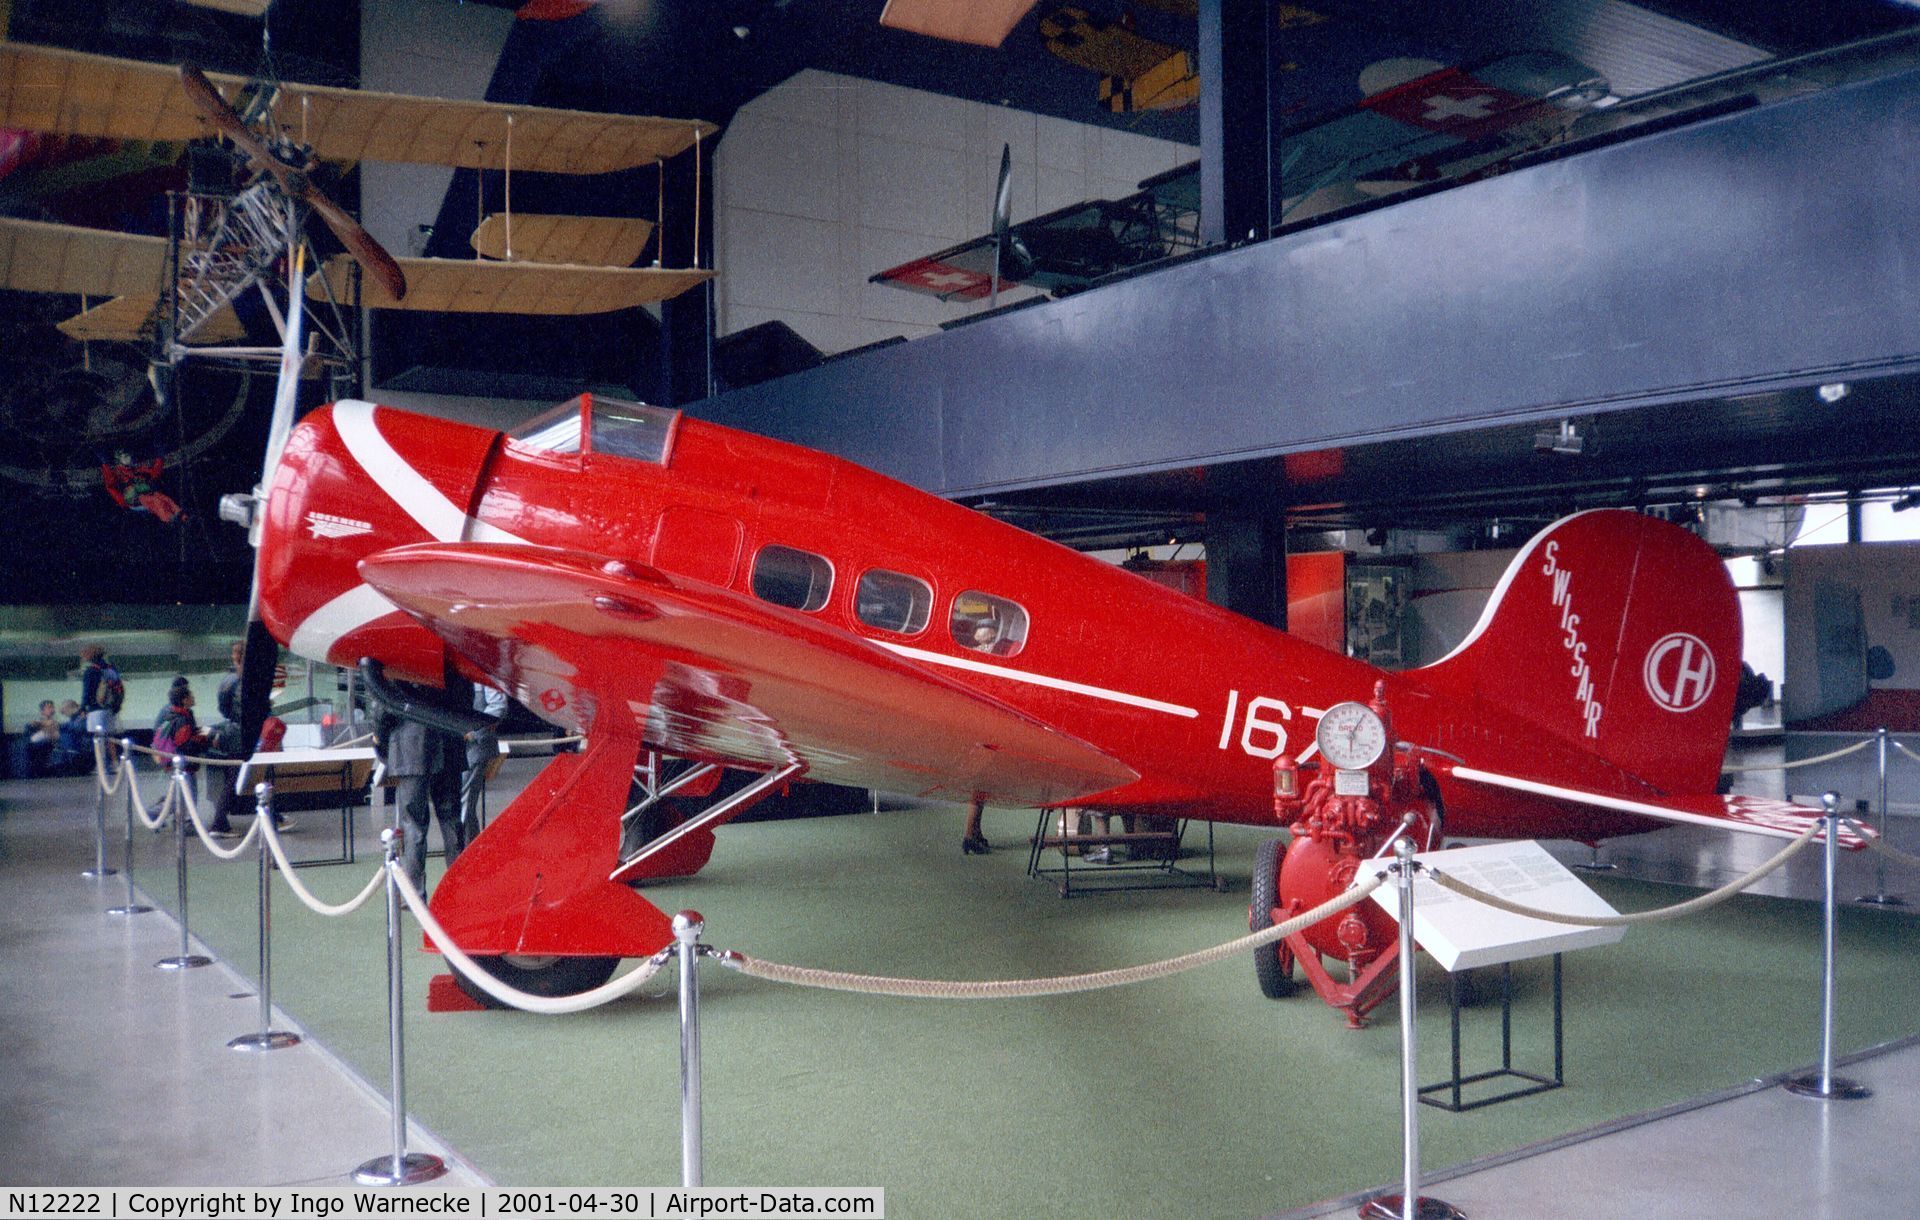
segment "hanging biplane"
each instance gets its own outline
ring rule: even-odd
[[[1284,132],[1274,143],[1283,198],[1277,224],[1290,224],[1425,185],[1487,175],[1518,156],[1564,136],[1572,122],[1609,96],[1607,82],[1578,61],[1551,52],[1532,52],[1494,60],[1470,69],[1440,68],[1397,83],[1373,82],[1376,91],[1336,118]],[[990,233],[877,273],[869,280],[954,301],[988,298],[996,249],[1001,248],[1000,287],[1027,287],[1058,295],[1084,289],[1102,277],[1197,248],[1200,201],[1198,162],[1140,182],[1138,192],[1118,200],[1090,200],[1011,225],[1003,245]]]
[[[492,217],[475,232],[476,259],[390,259],[354,220],[312,185],[308,172],[315,162],[394,161],[513,172],[596,174],[658,163],[686,151],[716,129],[702,122],[415,97],[247,78],[45,47],[0,43],[0,128],[118,141],[183,142],[221,134],[239,144],[254,171],[317,213],[351,254],[331,260],[308,285],[309,295],[351,301],[348,267],[353,258],[366,268],[364,301],[375,308],[580,315],[666,300],[711,277],[710,270],[634,266],[652,228],[647,222],[598,217]],[[168,291],[168,244],[166,238],[0,218],[0,288],[116,298],[102,309],[72,319],[62,328],[78,338],[139,338]],[[208,275],[196,275],[194,235],[189,235],[182,257],[181,296],[194,299],[208,284]],[[222,307],[237,293],[231,268],[221,267],[209,277]],[[193,314],[171,341],[191,342],[200,324],[222,312],[218,306]],[[253,260],[255,274],[281,254],[276,248]],[[241,227],[242,237],[258,237],[256,219]]]
[[[432,909],[456,941],[514,984],[559,993],[603,982],[619,957],[651,954],[670,939],[667,918],[635,889],[704,865],[718,824],[787,782],[808,779],[964,802],[1198,818],[1278,827],[1276,767],[1312,772],[1331,756],[1340,795],[1305,816],[1324,830],[1262,857],[1254,926],[1316,902],[1394,834],[1600,838],[1685,822],[1792,837],[1815,812],[1780,802],[1715,795],[1740,671],[1741,612],[1724,566],[1709,547],[1680,528],[1629,511],[1587,511],[1556,523],[1519,551],[1468,639],[1427,668],[1387,674],[831,456],[640,404],[583,396],[507,434],[348,400],[317,410],[294,428],[259,511],[261,608],[266,626],[298,655],[437,686],[457,677],[489,682],[586,743],[582,754],[558,756],[460,856],[433,893]],[[696,763],[687,785],[732,767],[752,780],[658,838],[623,834],[636,763],[654,753]],[[1350,779],[1392,787],[1377,819],[1341,807]],[[1325,951],[1377,952],[1392,930],[1363,923]],[[1392,711],[1391,732],[1362,705],[1376,690]],[[1284,962],[1270,951],[1260,966],[1265,986]]]

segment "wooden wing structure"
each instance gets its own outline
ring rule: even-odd
[[[324,160],[345,163],[372,160],[567,174],[601,174],[647,165],[679,155],[718,130],[704,121],[546,109],[283,83],[272,92],[271,114],[278,125]],[[402,259],[410,290],[403,304],[369,286],[365,302],[375,308],[574,315],[621,309],[665,300],[713,277],[708,270],[634,267],[654,228],[648,221],[622,218],[532,216],[491,218],[473,238],[477,251],[503,260]],[[184,141],[217,134],[183,87],[177,67],[0,41],[0,126],[120,140]],[[61,327],[76,338],[136,338],[165,288],[167,240],[62,226],[0,220],[0,288],[127,298],[104,312],[89,310]],[[352,300],[345,260],[335,260],[309,281],[309,292]],[[248,80],[212,72],[207,79],[238,109]],[[240,328],[229,312],[224,321],[194,336],[202,343],[236,338]]]

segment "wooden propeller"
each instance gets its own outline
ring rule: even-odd
[[[239,115],[198,67],[184,63],[180,70],[182,84],[190,100],[220,132],[247,155],[251,163],[273,175],[283,192],[309,206],[387,294],[397,301],[405,297],[406,279],[398,263],[353,217],[313,185],[304,167],[291,165],[274,154]]]

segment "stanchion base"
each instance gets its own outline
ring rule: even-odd
[[[1610,861],[1591,861],[1589,862],[1576,863],[1569,866],[1573,871],[1585,873],[1605,873],[1617,871],[1620,866]]]
[[[187,954],[161,959],[154,964],[156,968],[166,970],[182,970],[203,967],[213,964],[211,958],[196,954]]]
[[[264,1052],[294,1046],[301,1042],[300,1036],[289,1031],[268,1031],[244,1035],[234,1038],[227,1044],[230,1049],[249,1052]]]
[[[395,1172],[395,1160],[390,1154],[368,1160],[353,1171],[353,1179],[361,1185],[377,1186],[409,1185],[436,1179],[446,1174],[447,1170],[441,1158],[425,1153],[407,1153],[402,1157],[398,1173]]]
[[[1357,1214],[1365,1220],[1404,1220],[1403,1195],[1393,1194],[1376,1196],[1361,1207]],[[1466,1213],[1445,1201],[1425,1196],[1418,1196],[1414,1213],[1418,1220],[1466,1220]]]
[[[118,870],[110,866],[98,869],[91,868],[83,870],[80,874],[83,878],[94,879],[100,879],[118,875]]]
[[[1784,1087],[1787,1091],[1796,1095],[1824,1100],[1853,1100],[1872,1096],[1872,1090],[1868,1087],[1843,1077],[1833,1075],[1828,1082],[1829,1087],[1823,1088],[1821,1076],[1818,1071],[1791,1078],[1785,1082]]]
[[[1900,896],[1881,893],[1870,895],[1862,896],[1854,900],[1858,904],[1884,906],[1902,906],[1907,905],[1906,900]]]
[[[143,913],[150,913],[155,909],[150,906],[137,904],[121,905],[105,909],[104,913],[119,916],[128,916]]]

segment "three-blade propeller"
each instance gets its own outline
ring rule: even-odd
[[[406,278],[396,261],[356,220],[314,185],[303,166],[293,165],[282,159],[259,137],[198,67],[184,63],[180,70],[182,84],[190,100],[222,134],[245,153],[251,163],[274,177],[285,194],[306,204],[387,293],[396,301],[406,296]]]

